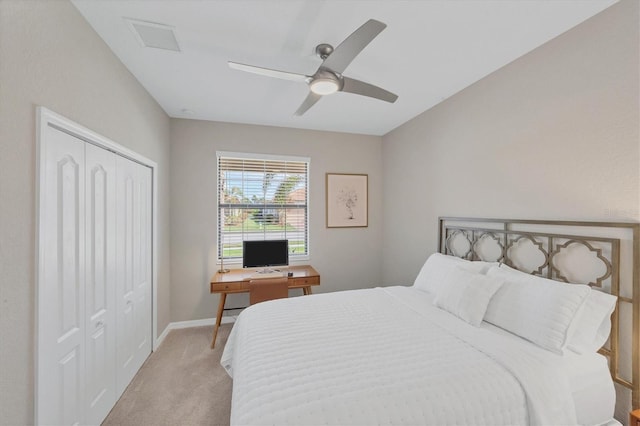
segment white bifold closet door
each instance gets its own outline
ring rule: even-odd
[[[41,157],[39,252],[38,321],[37,421],[41,424],[100,424],[104,419],[151,351],[151,169],[86,142],[48,125],[40,153]]]

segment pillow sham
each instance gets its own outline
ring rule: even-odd
[[[433,303],[436,306],[447,311],[470,324],[477,327],[481,324],[491,298],[502,285],[504,280],[492,278],[473,272],[467,271],[459,267],[457,267],[451,270],[442,286],[434,298]]]
[[[502,266],[491,268],[487,273],[487,277],[502,278],[504,283],[490,301],[484,320],[530,341],[543,348],[556,353],[563,354],[569,337],[573,331],[571,327],[578,311],[591,291],[588,286],[577,284],[567,284],[535,276]]]
[[[436,294],[442,285],[441,282],[447,280],[447,276],[456,268],[461,268],[467,271],[479,274],[485,274],[492,267],[498,265],[496,262],[470,261],[453,256],[437,253],[433,253],[425,262],[414,282],[413,287],[431,293]]]
[[[566,348],[579,354],[583,354],[597,352],[606,342],[609,337],[611,330],[611,316],[617,304],[617,297],[599,290],[591,288],[584,302],[580,307],[568,332]],[[525,273],[501,263],[500,268],[506,271],[518,274],[525,274]]]
[[[617,297],[592,288],[582,307],[576,316],[576,326],[574,332],[569,338],[567,347],[574,352],[581,354],[597,352],[606,342],[611,332],[611,316],[616,306],[617,301]]]

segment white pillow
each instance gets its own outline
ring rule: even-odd
[[[441,282],[447,279],[448,274],[455,268],[460,268],[479,274],[485,274],[492,267],[499,264],[495,262],[470,261],[455,257],[438,253],[433,253],[426,261],[414,282],[414,287],[427,292],[435,294],[441,286]]]
[[[457,267],[448,274],[447,279],[443,284],[433,301],[434,305],[453,314],[472,325],[479,326],[482,321],[492,296],[493,296],[503,283],[502,279],[491,278],[477,273],[467,271],[459,267]]]
[[[616,307],[617,297],[592,288],[575,320],[577,323],[573,334],[569,338],[567,347],[574,352],[581,354],[597,352],[603,346],[607,340],[611,331],[611,315]]]
[[[535,276],[503,267],[492,267],[487,273],[488,277],[504,278],[504,283],[490,301],[484,320],[513,333],[546,349],[562,355],[572,331],[571,327],[578,311],[591,291],[587,285],[567,284]]]

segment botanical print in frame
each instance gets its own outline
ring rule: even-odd
[[[346,174],[326,173],[326,205],[327,227],[368,227],[368,174]]]

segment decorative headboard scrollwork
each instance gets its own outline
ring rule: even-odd
[[[439,217],[439,252],[471,260],[480,260],[500,262],[528,273],[564,282],[587,284],[618,297],[618,305],[612,316],[612,328],[609,341],[599,352],[608,357],[611,374],[614,382],[631,391],[630,407],[640,409],[640,223],[606,222],[490,219],[474,218]]]

